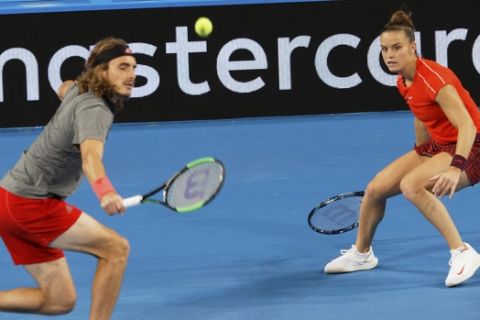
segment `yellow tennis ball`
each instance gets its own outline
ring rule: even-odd
[[[210,19],[206,17],[199,17],[196,21],[195,26],[195,30],[197,34],[201,37],[206,37],[210,35],[213,30],[213,25]]]

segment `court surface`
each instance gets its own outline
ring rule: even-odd
[[[101,211],[90,187],[84,181],[70,201],[127,237],[131,241],[132,252],[122,292],[113,319],[222,320],[395,319],[480,319],[480,273],[465,285],[455,288],[445,288],[444,282],[448,269],[449,251],[443,239],[412,205],[400,196],[389,201],[386,216],[378,231],[373,248],[380,261],[379,267],[372,271],[333,276],[322,274],[323,265],[353,243],[356,232],[333,236],[318,235],[309,229],[306,220],[309,209],[325,198],[342,192],[362,190],[379,168],[413,147],[413,117],[407,112],[362,114],[290,117],[113,126],[107,143],[105,161],[110,178],[121,194],[128,196],[145,191],[157,185],[190,160],[204,156],[216,156],[226,164],[227,172],[224,188],[215,200],[200,211],[186,215],[177,215],[162,207],[144,205],[130,209],[124,217],[108,217]],[[445,201],[465,240],[480,249],[480,203],[478,190],[470,188]],[[56,319],[87,319],[91,281],[95,266],[93,258],[75,253],[67,254],[78,290],[78,302],[74,312]],[[38,133],[38,129],[0,131],[0,169],[2,176]],[[0,245],[0,289],[35,285],[22,267],[13,267],[5,248]],[[0,313],[0,319],[42,319],[46,317]]]

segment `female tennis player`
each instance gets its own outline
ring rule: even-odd
[[[114,231],[101,224],[81,210],[65,202],[65,198],[75,191],[84,173],[104,210],[109,215],[125,212],[122,200],[108,179],[102,159],[105,141],[115,113],[123,107],[123,103],[131,94],[134,85],[136,61],[125,41],[115,38],[106,38],[97,43],[86,63],[86,70],[75,82],[70,81],[61,86],[58,93],[63,102],[39,136],[0,182],[0,234],[15,264],[24,266],[39,286],[35,288],[19,288],[0,292],[0,311],[47,314],[62,314],[72,311],[76,301],[76,291],[63,250],[82,252],[97,257],[98,263],[93,281],[90,319],[106,320],[111,318],[120,290],[129,252],[129,242]]]
[[[455,286],[472,277],[480,265],[480,256],[473,247],[463,241],[446,208],[439,199],[446,194],[451,198],[455,192],[480,181],[480,113],[477,106],[454,73],[449,69],[435,62],[417,56],[414,35],[414,26],[409,13],[399,10],[393,14],[380,35],[380,41],[383,60],[390,71],[398,74],[397,81],[397,88],[415,116],[414,125],[416,140],[415,148],[397,159],[381,170],[367,186],[360,211],[359,228],[355,244],[348,250],[341,250],[342,255],[328,263],[323,270],[327,273],[338,273],[372,269],[379,263],[371,247],[376,228],[384,216],[387,198],[400,194],[413,203],[429,222],[434,225],[445,239],[451,251],[450,269],[445,281],[446,287]]]

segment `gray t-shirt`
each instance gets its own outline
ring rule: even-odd
[[[82,163],[79,145],[88,138],[105,142],[109,130],[113,121],[113,114],[103,99],[97,97],[90,92],[79,94],[77,86],[73,86],[66,94],[62,103],[53,117],[28,150],[24,151],[17,163],[0,182],[0,186],[15,194],[29,198],[66,197],[74,192],[81,180],[82,174]]]

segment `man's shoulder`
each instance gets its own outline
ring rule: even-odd
[[[106,102],[102,98],[97,96],[91,92],[88,91],[83,93],[78,93],[71,97],[71,99],[64,101],[67,104],[71,104],[77,111],[87,109],[95,108],[104,109],[108,109]]]
[[[102,98],[97,96],[91,92],[89,91],[83,93],[79,93],[73,98],[79,102],[84,102],[82,101],[89,102],[93,102],[104,106],[105,102]]]

